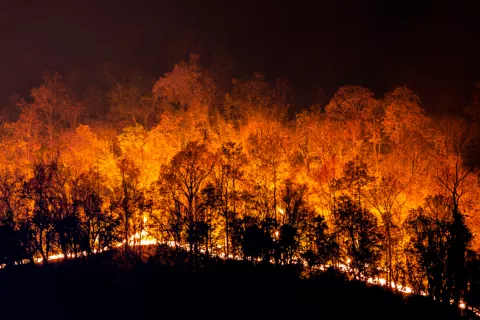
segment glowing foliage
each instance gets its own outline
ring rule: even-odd
[[[440,244],[450,234],[441,228],[444,224],[463,232],[463,223],[472,229],[471,249],[479,249],[478,231],[480,223],[477,217],[479,188],[475,172],[464,166],[475,138],[475,132],[466,121],[451,118],[434,121],[425,114],[419,98],[408,88],[400,87],[378,99],[368,89],[357,86],[342,86],[325,107],[325,112],[317,105],[288,120],[288,110],[294,102],[288,80],[278,79],[274,86],[258,73],[246,79],[233,79],[231,92],[222,95],[208,71],[201,68],[197,56],[192,55],[189,61],[177,64],[173,71],[158,79],[151,90],[136,82],[115,83],[100,101],[109,103],[108,121],[104,123],[84,118],[84,106],[98,105],[89,94],[83,102],[77,100],[58,74],[46,75],[44,84],[32,91],[32,100],[20,103],[21,113],[17,121],[4,124],[1,133],[0,211],[3,226],[22,232],[31,244],[29,254],[46,262],[49,253],[70,257],[80,252],[93,253],[118,242],[126,247],[158,241],[199,253],[280,263],[303,263],[313,269],[325,265],[334,265],[364,279],[378,276],[395,287],[409,283],[421,291],[438,280],[435,274],[426,275],[430,258],[419,253],[424,249],[448,260],[449,253]],[[422,236],[436,237],[428,244]],[[437,287],[430,287],[433,296]],[[406,252],[415,254],[414,260]]]

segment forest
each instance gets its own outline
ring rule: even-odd
[[[380,98],[367,88],[353,85],[341,86],[330,99],[299,110],[295,105],[290,81],[282,77],[271,82],[260,73],[233,79],[228,90],[219,86],[214,71],[201,66],[199,56],[192,54],[188,60],[177,63],[172,71],[151,82],[133,73],[103,86],[92,85],[82,92],[73,91],[59,73],[46,72],[43,84],[31,90],[31,96],[16,100],[19,112],[14,119],[3,118],[0,135],[0,262],[6,269],[16,264],[41,263],[92,255],[118,247],[128,256],[141,257],[146,251],[144,244],[167,246],[174,252],[189,252],[185,264],[194,267],[201,256],[283,266],[294,265],[302,268],[302,276],[307,277],[332,269],[340,271],[350,278],[380,285],[397,292],[421,294],[446,304],[477,311],[480,306],[480,232],[478,166],[480,106],[480,92],[476,93],[462,115],[427,115],[418,96],[407,87],[397,87]]]

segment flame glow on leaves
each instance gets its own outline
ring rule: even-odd
[[[248,79],[233,79],[231,91],[225,94],[216,86],[212,76],[199,65],[198,57],[193,55],[189,61],[177,64],[173,71],[164,75],[148,90],[136,83],[116,84],[103,98],[108,104],[108,115],[100,121],[89,114],[99,110],[88,110],[89,101],[78,101],[58,75],[47,75],[43,85],[33,90],[31,100],[20,102],[21,113],[17,121],[4,123],[0,138],[0,213],[19,229],[24,227],[34,231],[31,241],[36,261],[53,260],[99,252],[111,247],[131,247],[161,243],[218,256],[243,259],[239,244],[248,229],[258,224],[278,241],[288,234],[287,225],[298,227],[297,217],[306,217],[302,230],[310,229],[315,217],[323,216],[328,227],[335,232],[335,214],[341,197],[349,197],[362,209],[374,214],[379,232],[390,237],[390,249],[384,249],[379,263],[382,276],[361,275],[367,282],[393,286],[405,293],[413,292],[412,287],[400,285],[399,274],[409,262],[404,250],[411,238],[403,226],[410,211],[426,205],[425,199],[440,195],[449,197],[454,182],[458,206],[473,234],[472,249],[480,249],[478,203],[479,189],[476,172],[464,166],[477,131],[466,123],[448,118],[436,122],[425,114],[418,96],[407,88],[400,87],[380,98],[366,88],[355,86],[342,86],[323,109],[316,106],[292,116],[288,109],[293,102],[288,81],[280,80],[273,86],[259,73]],[[300,253],[314,246],[306,234],[293,234],[291,243],[280,245],[298,252],[289,257],[289,261],[301,261]],[[287,205],[286,194],[290,182],[304,191],[298,205]],[[348,272],[352,263],[346,255],[335,265]],[[79,226],[81,231],[68,238],[67,231]],[[80,240],[89,244],[88,250],[80,249]],[[253,252],[252,260],[259,259]],[[51,162],[56,166],[49,171]]]

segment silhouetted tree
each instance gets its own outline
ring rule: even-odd
[[[29,259],[33,261],[32,250],[29,240],[30,233],[26,224],[29,218],[25,216],[25,203],[22,192],[22,181],[25,177],[17,172],[14,174],[6,170],[0,177],[0,263],[10,266],[24,259]]]
[[[399,257],[400,253],[397,248],[401,239],[400,220],[399,213],[403,204],[400,199],[400,194],[405,190],[406,185],[401,182],[400,178],[392,174],[387,174],[375,181],[368,193],[368,201],[377,211],[381,217],[382,227],[384,235],[383,238],[385,243],[383,247],[385,249],[386,269],[386,281],[389,288],[393,282],[395,288],[399,277],[402,264]]]
[[[467,287],[466,255],[472,238],[472,234],[466,224],[464,216],[460,211],[461,200],[467,191],[465,180],[471,176],[470,170],[462,169],[460,161],[457,157],[453,167],[446,168],[437,174],[438,183],[443,187],[447,195],[447,205],[451,215],[451,222],[448,229],[449,236],[448,243],[446,267],[448,272],[446,285],[454,300],[454,305],[458,305],[462,294],[466,291]],[[443,300],[449,299],[446,293]]]
[[[175,233],[180,234],[182,226],[179,224],[183,224],[188,235],[187,240],[192,254],[198,247],[199,242],[202,238],[198,237],[197,232],[203,228],[203,224],[197,224],[201,221],[200,216],[202,212],[201,207],[201,192],[207,184],[207,180],[212,172],[214,164],[211,154],[204,145],[192,142],[187,145],[186,149],[179,152],[165,169],[164,178],[170,185],[168,186],[171,190],[172,199],[174,204],[174,225],[176,229]],[[202,228],[198,229],[200,225]]]
[[[118,231],[119,219],[112,214],[111,210],[105,210],[102,208],[104,201],[101,195],[102,189],[104,188],[102,179],[98,173],[92,170],[84,173],[72,181],[72,189],[71,189],[74,206],[80,221],[79,241],[81,250],[90,254],[96,251],[100,251],[106,248],[110,248],[115,242],[119,240]]]
[[[309,267],[311,272],[313,267],[320,266],[326,267],[329,266],[333,266],[339,259],[339,247],[334,233],[328,231],[329,228],[323,216],[319,215],[309,221],[307,229],[307,243],[310,248],[305,251],[302,255],[303,259],[305,259]]]
[[[410,239],[407,248],[407,265],[409,268],[409,279],[416,292],[427,291],[430,296],[438,300],[442,300],[448,291],[445,286],[447,274],[447,259],[448,251],[449,231],[452,220],[449,210],[444,197],[437,196],[428,198],[424,207],[411,211],[405,222]],[[449,298],[446,303],[450,303]]]
[[[467,257],[466,261],[468,284],[467,289],[464,295],[465,305],[479,309],[480,305],[480,258],[477,252],[469,250],[467,253]]]
[[[306,234],[307,225],[308,221],[314,216],[314,210],[307,205],[306,198],[307,185],[296,185],[289,180],[286,180],[281,205],[285,209],[281,209],[279,217],[280,226],[278,242],[279,257],[283,262],[288,264],[292,263],[294,257],[297,257],[302,235]]]
[[[48,263],[48,257],[55,245],[57,237],[54,226],[56,212],[55,211],[55,205],[58,196],[55,191],[57,168],[57,163],[46,164],[42,163],[37,163],[34,169],[34,176],[24,183],[24,196],[32,202],[31,220],[31,224],[33,235],[33,242],[35,246],[35,250],[41,255],[44,264]]]
[[[375,179],[368,174],[367,164],[358,161],[349,161],[344,167],[344,175],[341,181],[342,187],[349,191],[352,198],[356,200],[359,207],[363,207],[362,199],[365,194],[365,188]]]
[[[464,221],[463,216],[453,202],[452,198],[439,195],[427,198],[424,208],[413,210],[406,221],[410,237],[408,251],[416,261],[411,261],[410,266],[413,271],[418,266],[417,274],[420,279],[412,282],[417,286],[417,292],[424,288],[422,281],[426,281],[429,296],[450,305],[451,298],[456,306],[468,288],[468,276],[467,255],[470,242],[471,234]]]
[[[360,207],[347,196],[343,196],[340,200],[338,208],[334,213],[335,217],[335,223],[341,237],[345,254],[351,261],[350,266],[357,278],[363,279],[378,273],[378,263],[381,257],[381,243],[382,237],[377,225],[377,220],[373,214],[366,209]]]
[[[269,255],[269,251],[271,247],[272,240],[268,233],[267,234],[255,218],[246,216],[244,219],[244,228],[242,242],[242,250],[244,258],[246,259],[250,258],[252,260],[263,258],[263,260],[268,259]]]
[[[224,226],[225,230],[225,256],[229,258],[230,250],[230,234],[229,230],[230,220],[235,218],[237,213],[237,208],[236,206],[238,194],[237,196],[238,181],[242,178],[244,173],[243,171],[246,164],[246,157],[243,152],[241,146],[233,142],[228,142],[223,144],[218,154],[219,164],[219,172],[215,173],[218,187],[221,192],[221,197],[223,210],[222,211],[225,222]]]
[[[123,158],[118,160],[118,165],[120,173],[120,184],[117,188],[116,192],[116,196],[113,200],[111,210],[118,210],[120,219],[123,229],[123,238],[125,249],[125,254],[128,255],[130,243],[132,244],[135,250],[138,249],[140,254],[140,246],[136,247],[141,240],[141,236],[143,229],[143,224],[146,208],[149,204],[145,197],[145,192],[140,183],[139,169],[133,161],[128,158]]]
[[[212,233],[216,226],[215,220],[219,213],[219,212],[223,211],[221,207],[221,195],[219,191],[213,184],[209,184],[202,190],[201,194],[202,198],[200,211],[201,210],[200,218],[202,224],[196,227],[203,237],[205,242],[205,252],[207,257],[209,256],[211,249],[209,248],[214,247],[214,241]]]

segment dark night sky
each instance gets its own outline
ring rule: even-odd
[[[399,85],[407,85],[420,95],[428,111],[447,112],[461,110],[470,99],[474,82],[480,79],[480,21],[480,1],[386,1],[380,0],[352,1],[290,1],[282,5],[277,1],[124,1],[49,1],[39,0],[30,2],[5,0],[0,2],[0,104],[5,104],[14,92],[26,96],[29,89],[41,83],[41,73],[47,70],[59,71],[65,74],[82,74],[86,81],[95,81],[89,76],[106,62],[139,69],[142,74],[158,77],[171,69],[172,63],[185,57],[189,51],[198,51],[207,62],[213,53],[225,56],[228,52],[237,63],[231,75],[238,76],[261,70],[271,79],[280,76],[286,76],[292,79],[298,102],[302,106],[311,100],[316,87],[322,87],[330,95],[339,85],[356,84],[370,88],[379,95]]]

